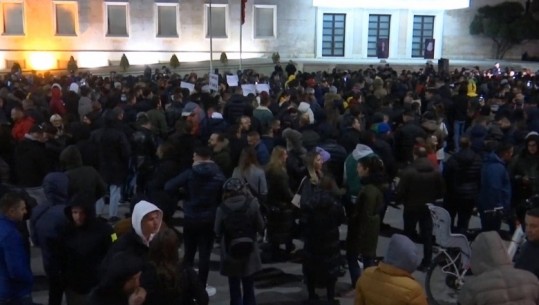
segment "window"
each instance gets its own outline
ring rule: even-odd
[[[433,38],[434,22],[434,16],[425,16],[415,15],[414,18],[413,25],[412,48],[412,57],[424,57],[424,49],[425,39]]]
[[[264,5],[254,5],[254,25],[255,29],[254,32],[255,38],[274,38],[276,35],[275,24],[276,26],[276,6]]]
[[[168,5],[158,4],[156,9],[157,31],[157,37],[178,37],[178,32],[177,28],[178,22],[178,5]]]
[[[3,35],[24,35],[23,9],[23,3],[19,2],[2,2],[3,18]]]
[[[323,27],[322,50],[322,56],[344,56],[345,38],[345,26],[346,14],[323,14]]]
[[[128,8],[127,4],[123,3],[106,3],[107,23],[107,36],[128,37],[127,21],[128,23]]]
[[[76,36],[76,16],[78,15],[77,2],[58,2],[54,4],[56,23],[56,35],[61,36]]]
[[[227,5],[212,4],[211,11],[209,5],[206,5],[206,37],[209,38],[210,36],[214,38],[227,38]]]
[[[378,39],[385,38],[389,39],[391,15],[369,15],[368,39],[367,56],[370,57],[377,57],[377,49]]]

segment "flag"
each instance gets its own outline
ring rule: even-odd
[[[241,0],[241,24],[242,26],[245,22],[245,14],[246,4],[247,0]]]

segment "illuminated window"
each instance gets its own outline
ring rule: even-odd
[[[346,14],[323,14],[323,26],[322,49],[322,56],[333,56],[337,57],[340,56],[344,56],[345,44],[345,32]]]
[[[177,28],[178,24],[178,4],[167,5],[169,4],[157,4],[156,7],[157,34],[158,37],[178,37],[178,32]]]
[[[3,18],[3,35],[24,35],[24,26],[23,3],[21,2],[2,2]]]
[[[107,25],[107,36],[126,37],[128,36],[128,5],[125,3],[113,3],[106,3]]]
[[[56,35],[61,36],[76,36],[76,22],[78,13],[77,2],[56,2],[54,5],[56,20]]]
[[[433,38],[434,22],[435,16],[427,16],[415,15],[413,25],[412,48],[412,57],[424,57],[424,49],[425,39]]]
[[[254,26],[255,28],[254,32],[255,38],[274,38],[276,35],[276,6],[270,5],[254,5]]]
[[[369,15],[368,41],[368,46],[367,53],[368,57],[377,57],[377,47],[378,39],[383,38],[389,38],[390,28],[391,15]]]
[[[206,5],[206,37],[209,38],[210,36],[214,38],[227,38],[227,13],[228,8],[227,5],[219,4],[213,4],[210,11],[209,5]]]

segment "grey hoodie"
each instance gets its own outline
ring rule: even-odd
[[[413,273],[419,265],[421,258],[417,251],[416,245],[407,237],[403,235],[399,234],[395,234],[391,237],[384,261],[384,262],[388,264],[411,273]]]

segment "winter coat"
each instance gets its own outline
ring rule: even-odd
[[[448,159],[443,168],[443,174],[447,189],[447,196],[452,200],[475,200],[479,191],[480,185],[480,175],[482,163],[482,159],[480,155],[476,153],[470,148],[463,148]]]
[[[11,134],[14,140],[16,141],[20,141],[24,139],[25,135],[35,123],[35,121],[32,117],[28,116],[24,116],[21,120],[14,122],[13,126],[11,130]]]
[[[47,151],[44,144],[34,139],[27,133],[24,140],[20,141],[15,147],[14,158],[15,156],[15,173],[17,180],[17,185],[24,187],[36,187],[41,186],[44,177],[51,169],[51,163],[46,156],[47,156]]]
[[[365,257],[371,258],[375,258],[380,224],[380,217],[378,213],[379,209],[384,205],[384,198],[380,184],[374,184],[368,181],[370,179],[363,179],[364,184],[358,195],[357,200],[353,206],[348,219],[348,229],[346,243],[346,248],[348,253],[356,254],[360,254]]]
[[[494,305],[498,304],[509,305],[530,305],[539,304],[539,281],[531,272],[514,268],[507,253],[507,248],[497,232],[493,231],[489,231],[480,234],[472,244],[471,269],[475,277],[468,279],[459,294],[459,304],[464,305],[476,305],[483,304]]]
[[[493,152],[485,157],[481,171],[481,184],[478,201],[478,207],[480,211],[491,210],[497,207],[502,207],[508,212],[510,208],[511,198],[511,184],[508,172],[507,172],[505,163]]]
[[[178,278],[176,287],[174,282],[168,281],[164,282],[160,277],[156,269],[155,264],[150,263],[144,270],[141,276],[141,286],[145,287],[147,293],[144,305],[187,305],[192,304],[203,305],[207,305],[209,301],[205,288],[200,281],[197,272],[190,267],[182,265],[178,266],[176,274]]]
[[[352,152],[346,159],[344,164],[343,183],[347,190],[348,196],[357,196],[361,189],[361,182],[357,172],[357,164],[360,159],[374,154],[372,149],[366,145],[361,144],[357,144]]]
[[[23,239],[17,227],[17,224],[0,213],[0,299],[4,300],[15,299],[30,295],[32,291],[33,275],[30,266],[30,261],[29,254],[25,248]]]
[[[247,181],[246,182],[250,185],[248,187],[252,194],[258,198],[266,197],[268,193],[268,189],[266,177],[263,169],[257,166],[252,165],[243,173],[239,167],[235,168],[232,174],[232,177]]]
[[[224,118],[229,125],[237,124],[241,116],[245,114],[250,107],[247,102],[244,96],[239,94],[233,94],[225,105],[223,113]]]
[[[278,169],[270,168],[266,173],[266,178],[268,187],[267,202],[268,210],[267,229],[268,241],[279,244],[289,241],[292,236],[292,232],[291,231],[294,224],[294,219],[291,201],[294,195],[290,189],[288,175],[284,169]]]
[[[225,139],[225,141],[220,149],[214,149],[212,159],[219,167],[225,176],[226,177],[230,177],[231,173],[232,173],[233,167],[231,156],[229,143],[227,139]]]
[[[403,171],[397,190],[397,202],[403,203],[406,209],[416,210],[420,209],[429,203],[433,203],[438,199],[442,198],[444,193],[444,182],[441,173],[435,170],[430,161],[426,158],[417,158],[412,165]]]
[[[288,157],[286,161],[286,169],[289,179],[289,184],[293,192],[295,192],[299,186],[302,179],[307,172],[304,161],[304,155],[305,151],[299,151],[296,149],[288,151]]]
[[[246,277],[251,275],[262,269],[260,254],[257,242],[257,237],[253,235],[254,241],[254,247],[249,256],[243,259],[237,259],[233,258],[228,254],[225,239],[224,223],[227,216],[226,212],[223,207],[227,208],[234,211],[242,208],[246,201],[249,201],[249,206],[246,212],[254,234],[263,234],[264,228],[264,221],[260,212],[260,207],[256,197],[249,198],[244,195],[239,195],[227,198],[221,203],[217,210],[214,227],[214,231],[217,237],[220,241],[220,272],[223,276],[236,277]]]
[[[353,128],[348,128],[342,135],[337,142],[341,145],[346,149],[347,153],[351,153],[355,148],[358,143],[359,145],[361,135],[360,131],[357,130]]]
[[[176,208],[177,202],[174,196],[165,191],[164,187],[167,181],[175,177],[180,170],[180,166],[178,162],[174,160],[174,156],[167,156],[158,162],[154,171],[147,184],[147,194],[150,201],[152,202],[162,210],[166,219],[171,218]]]
[[[401,269],[382,262],[376,267],[367,268],[357,282],[356,291],[355,305],[428,305],[427,298],[420,283],[417,282],[411,274]]]
[[[99,159],[99,172],[107,184],[112,185],[123,185],[125,182],[128,175],[128,169],[131,152],[129,141],[125,133],[118,127],[107,127],[101,128],[91,133],[91,140],[96,146]]]
[[[510,178],[512,179],[512,187],[514,199],[514,204],[520,204],[524,202],[524,200],[539,192],[539,154],[532,155],[528,153],[527,144],[530,141],[529,138],[535,138],[534,141],[539,144],[537,137],[530,136],[526,142],[523,150],[511,160],[509,167]],[[523,181],[523,177],[528,177],[528,182]]]
[[[64,214],[64,209],[68,201],[68,177],[62,172],[55,172],[47,175],[44,179],[43,184],[43,188],[47,201],[36,206],[32,212],[30,222],[32,229],[32,239],[37,246],[40,247],[44,266],[48,274],[52,273],[59,272],[61,260],[59,256],[60,238],[62,232],[68,224],[68,220]]]
[[[80,152],[76,146],[69,146],[60,154],[60,161],[61,165],[69,179],[69,183],[68,190],[70,197],[78,193],[84,193],[93,198],[94,202],[105,195],[106,191],[106,183],[96,169],[90,166],[83,166],[82,159]]]
[[[141,223],[145,215],[157,211],[163,213],[158,207],[146,201],[140,201],[134,207],[131,219],[132,230],[119,238],[111,247],[102,263],[102,270],[109,268],[114,256],[118,253],[122,252],[126,252],[136,257],[141,258],[145,263],[148,259],[149,247],[149,243],[156,234],[151,234],[148,239],[142,234],[142,225]]]
[[[415,244],[408,237],[398,234],[394,234],[391,238],[383,261],[376,267],[367,268],[357,282],[356,286],[355,305],[427,305],[427,298],[421,284],[415,280],[412,274],[419,264],[420,258],[417,252]]]
[[[168,128],[166,118],[165,112],[161,110],[156,109],[152,109],[146,112],[146,113],[152,125],[152,130],[153,128],[154,133],[162,138],[165,138],[168,132]]]
[[[535,241],[529,241],[529,240],[520,247],[518,256],[515,261],[515,268],[526,270],[531,272],[535,274],[539,280],[539,260],[536,259],[539,257],[539,242]]]
[[[253,113],[253,117],[255,117],[259,122],[262,127],[265,127],[270,126],[271,122],[273,119],[273,113],[266,107],[260,106],[254,110]]]
[[[112,228],[108,223],[101,219],[96,218],[95,209],[95,200],[88,198],[87,202],[82,202],[74,201],[64,208],[65,217],[69,219],[69,225],[62,234],[61,241],[62,274],[66,284],[66,289],[79,294],[88,294],[99,282],[99,268],[113,242],[116,238]],[[81,226],[76,226],[73,222],[71,211],[74,206],[79,206],[83,208],[86,214],[86,218],[85,223]]]
[[[313,275],[322,282],[328,280],[337,278],[339,274],[339,269],[341,262],[339,234],[339,227],[345,220],[343,208],[331,191],[322,190],[318,188],[311,193],[308,204],[301,205],[301,222],[304,241],[304,252],[303,273],[309,276]]]
[[[165,190],[171,192],[176,191],[181,187],[185,187],[188,197],[183,206],[185,215],[186,222],[203,222],[214,223],[216,210],[221,200],[222,186],[225,180],[225,178],[218,165],[212,161],[202,162],[194,163],[191,169],[186,170],[167,182],[165,186]]]
[[[413,162],[413,148],[416,143],[416,138],[421,138],[425,139],[427,135],[425,131],[418,125],[413,122],[408,122],[398,128],[395,132],[394,139],[394,143],[395,155],[398,161],[402,163],[409,163]]]

